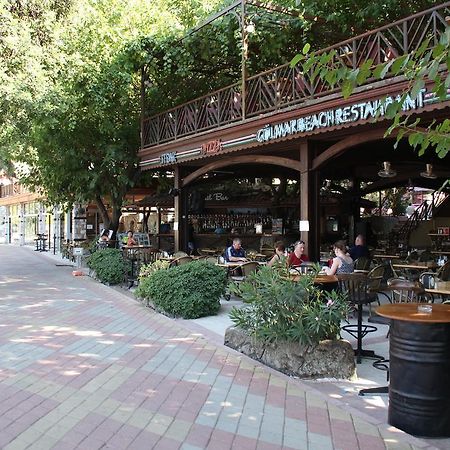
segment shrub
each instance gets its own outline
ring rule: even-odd
[[[226,280],[226,270],[204,261],[194,261],[187,264],[165,270],[158,270],[142,280],[136,292],[136,296],[152,301],[156,309],[172,316],[188,319],[201,317],[216,314],[220,306],[219,299],[225,292]]]
[[[159,270],[164,269],[168,269],[170,265],[170,262],[166,260],[157,260],[153,262],[142,266],[141,266],[139,274],[139,280],[141,281],[146,278],[150,276],[153,273]]]
[[[117,249],[104,249],[94,252],[87,260],[87,264],[89,268],[95,271],[97,277],[102,283],[113,284],[117,284],[123,282],[125,271],[128,270],[128,262],[123,259],[121,252]]]
[[[241,297],[248,305],[242,308],[233,308],[230,314],[231,319],[236,326],[252,334],[257,338],[271,342],[279,340],[298,342],[305,344],[316,343],[325,339],[335,339],[339,336],[341,320],[347,316],[349,308],[345,297],[333,291],[327,292],[320,289],[314,284],[315,273],[301,276],[300,281],[295,282],[284,276],[282,271],[274,270],[269,267],[264,267],[249,276],[240,284],[239,288]]]

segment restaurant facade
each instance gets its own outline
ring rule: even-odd
[[[175,249],[186,250],[194,232],[198,247],[224,246],[227,239],[237,234],[248,248],[258,248],[282,239],[288,244],[300,238],[306,241],[310,257],[318,257],[321,241],[346,237],[350,239],[361,230],[360,211],[365,205],[362,199],[365,193],[410,183],[436,190],[450,174],[449,158],[439,159],[432,149],[420,157],[404,139],[394,150],[395,135],[385,136],[390,122],[385,116],[387,106],[407,93],[402,108],[404,114],[420,118],[424,125],[449,117],[450,99],[440,100],[435,97],[429,83],[413,98],[408,82],[401,76],[369,81],[355,90],[350,97],[344,99],[340,91],[302,73],[300,67],[283,65],[157,115],[142,119],[140,162],[142,170],[173,170],[175,219],[173,226]],[[335,63],[355,69],[370,59],[375,66],[417,49],[426,37],[433,36],[435,43],[448,26],[450,6],[448,2],[434,8],[338,44],[323,51],[336,50]],[[324,189],[338,181],[347,188],[337,203],[332,195],[323,196]],[[395,167],[395,175],[383,176],[383,168]],[[425,168],[434,171],[431,177],[422,176]]]

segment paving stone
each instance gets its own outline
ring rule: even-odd
[[[72,277],[70,268],[59,267],[56,271],[53,259],[24,248],[1,246],[0,283],[4,297],[1,304],[0,355],[0,448],[5,449],[114,449],[178,449],[187,450],[210,449],[216,450],[341,449],[431,450],[436,442],[416,439],[347,407],[344,401],[331,400],[306,384],[277,373],[246,357],[212,343],[186,327],[184,321],[175,321],[151,311],[122,292],[102,285],[87,277]]]

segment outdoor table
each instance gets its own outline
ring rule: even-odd
[[[435,304],[402,303],[400,304],[388,304],[377,307],[376,313],[391,320],[390,331],[390,373],[388,423],[412,435],[431,437],[450,437],[450,305]],[[429,312],[417,308],[430,308]]]
[[[450,281],[436,281],[435,283],[435,287],[433,288],[427,288],[426,287],[425,292],[432,294],[432,295],[434,299],[434,294],[439,295],[450,295]]]
[[[137,279],[138,274],[139,270],[139,265],[140,251],[143,249],[153,248],[151,246],[145,245],[135,245],[131,246],[125,245],[122,247],[123,253],[125,258],[129,260],[131,265],[130,270],[129,284],[129,288],[131,288]]]
[[[397,262],[392,264],[394,268],[403,269],[429,270],[437,268],[438,266],[436,262],[431,261],[431,262],[406,263]]]
[[[333,283],[337,284],[338,280],[337,276],[333,275],[319,274],[318,273],[314,279],[314,283],[317,284],[329,284]],[[299,274],[295,274],[297,275],[290,275],[288,279],[292,281],[299,281],[303,275]]]
[[[382,254],[374,254],[373,257],[375,259],[390,259],[388,260],[396,259],[400,259],[400,255],[396,255]]]

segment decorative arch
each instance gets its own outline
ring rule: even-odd
[[[323,164],[331,159],[336,157],[340,155],[350,148],[358,145],[383,138],[387,129],[374,129],[376,130],[371,130],[355,135],[350,136],[338,142],[330,147],[324,152],[322,153],[313,160],[311,170],[315,170],[319,169]]]
[[[212,162],[196,170],[184,178],[182,182],[182,187],[185,187],[199,177],[211,171],[228,166],[236,164],[250,164],[259,163],[275,165],[297,170],[299,173],[301,170],[300,162],[292,159],[280,157],[264,155],[244,155],[242,156],[236,156]]]

